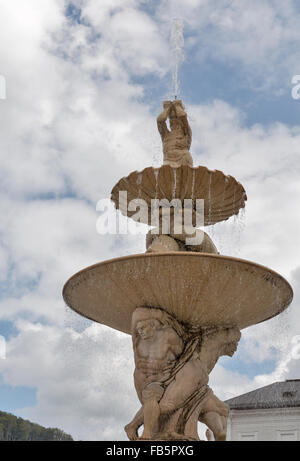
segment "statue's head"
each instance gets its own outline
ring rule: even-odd
[[[212,341],[218,351],[218,355],[222,357],[224,355],[232,357],[236,351],[238,343],[241,337],[240,330],[236,327],[220,327],[222,328],[208,329],[203,331],[203,335],[202,342],[207,344],[207,340],[211,344]]]
[[[237,349],[238,343],[241,337],[241,335],[240,331],[237,327],[233,327],[233,328],[226,329],[225,338],[225,342],[223,346],[223,354],[221,355],[226,355],[232,357],[236,351]]]
[[[225,345],[223,350],[224,354],[222,355],[228,355],[226,356],[232,357],[234,354],[236,352],[238,343],[236,342],[231,342]]]
[[[155,336],[156,332],[162,329],[167,328],[173,328],[179,336],[183,336],[184,333],[183,328],[177,320],[162,309],[154,308],[142,307],[138,307],[133,313],[132,317],[132,321],[131,330],[133,338],[138,336],[144,339],[149,339]]]
[[[147,320],[143,320],[137,321],[135,330],[138,335],[143,339],[150,339],[154,337],[157,331],[163,328],[163,326],[159,320],[155,319],[145,319]]]

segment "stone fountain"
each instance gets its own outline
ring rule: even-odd
[[[68,306],[85,317],[123,332],[132,335],[135,364],[134,383],[141,407],[125,430],[130,440],[199,440],[197,428],[198,421],[205,423],[212,431],[216,440],[226,440],[226,423],[229,409],[214,393],[208,385],[209,375],[220,356],[234,354],[241,335],[240,330],[276,316],[290,305],[293,295],[291,287],[283,277],[270,269],[252,262],[219,254],[211,238],[198,228],[200,218],[202,227],[215,224],[237,214],[245,205],[247,198],[244,188],[236,179],[218,170],[210,170],[203,166],[194,167],[190,149],[192,134],[182,100],[163,102],[163,110],[156,120],[162,140],[164,163],[160,168],[149,167],[140,172],[133,172],[118,182],[112,190],[111,198],[118,210],[129,218],[153,225],[146,238],[147,252],[102,262],[84,269],[70,278],[64,286],[63,297]],[[188,221],[188,225],[177,226],[182,217]],[[138,203],[139,214],[134,206],[128,206],[128,203]],[[156,215],[155,226],[151,219]],[[204,205],[198,209],[197,203]]]

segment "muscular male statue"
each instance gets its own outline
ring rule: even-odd
[[[179,167],[183,165],[193,166],[193,161],[189,151],[191,144],[192,132],[187,119],[187,115],[183,107],[181,100],[176,100],[172,102],[168,101],[163,102],[163,111],[157,118],[157,126],[162,139],[164,159],[164,165],[169,165],[173,167]],[[168,129],[166,121],[169,117],[170,129]]]
[[[143,439],[152,439],[159,434],[163,434],[167,427],[169,437],[198,440],[197,423],[198,418],[207,424],[214,434],[216,440],[224,440],[227,407],[219,401],[208,386],[209,374],[221,354],[233,354],[240,336],[238,329],[224,329],[209,333],[205,332],[202,341],[200,331],[187,331],[176,319],[161,309],[147,308],[137,308],[133,314],[132,323],[132,332],[135,362],[134,383],[142,407],[125,429],[130,440],[138,439],[138,428],[144,423]],[[222,420],[225,412],[225,424]],[[193,425],[188,421],[193,418]]]

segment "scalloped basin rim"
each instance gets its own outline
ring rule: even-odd
[[[123,210],[119,202],[119,192],[126,190],[128,201],[138,198],[144,200],[149,207],[152,199],[166,199],[170,201],[173,199],[178,199],[182,201],[185,199],[204,199],[204,225],[211,225],[221,221],[229,219],[232,215],[237,215],[240,209],[244,208],[247,197],[246,193],[242,185],[232,175],[226,175],[220,170],[211,170],[206,167],[201,165],[193,167],[186,165],[174,168],[168,165],[163,165],[159,167],[148,166],[141,171],[135,170],[125,177],[121,178],[113,188],[111,192],[111,199],[114,203],[117,209],[130,218],[135,214],[135,211]],[[151,214],[149,209],[148,221]]]
[[[64,285],[63,296],[66,304],[78,313],[89,319],[130,334],[131,314],[137,306],[161,307],[184,323],[206,326],[211,325],[236,325],[241,329],[272,318],[288,307],[293,297],[293,291],[289,284],[281,275],[262,265],[238,258],[205,253],[183,252],[172,252],[129,255],[107,260],[88,267],[74,274]]]

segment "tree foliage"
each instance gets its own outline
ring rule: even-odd
[[[11,414],[0,411],[0,441],[73,441],[72,437],[61,430],[57,428],[47,428],[15,416]]]

